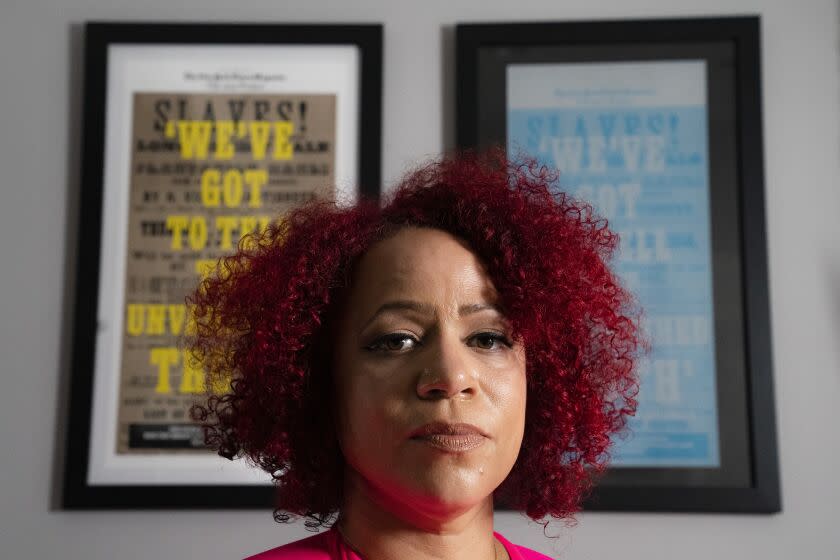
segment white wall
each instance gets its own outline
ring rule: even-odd
[[[59,385],[66,374],[66,318],[73,268],[78,206],[79,115],[81,108],[79,23],[89,19],[302,22],[385,22],[383,169],[386,180],[394,180],[407,165],[452,143],[452,43],[443,30],[457,21],[617,18],[761,13],[762,17],[767,206],[774,355],[784,512],[775,516],[587,514],[573,530],[559,527],[560,539],[545,540],[541,528],[514,514],[498,514],[498,528],[511,539],[554,556],[575,560],[608,558],[682,560],[746,558],[773,560],[840,558],[840,442],[835,411],[840,400],[840,230],[838,51],[838,9],[834,0],[764,1],[588,0],[446,1],[331,0],[230,2],[190,0],[2,0],[0,14],[0,346],[0,558],[83,559],[235,558],[303,536],[302,528],[275,525],[268,512],[150,512],[73,513],[51,510],[57,427],[61,421]]]

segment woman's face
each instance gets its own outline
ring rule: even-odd
[[[496,307],[497,295],[478,258],[453,236],[439,230],[408,228],[373,246],[360,261],[339,330],[335,370],[338,400],[338,437],[352,476],[391,508],[400,507],[430,515],[448,515],[482,504],[510,472],[519,452],[524,430],[526,391],[524,348],[511,341],[507,323]]]

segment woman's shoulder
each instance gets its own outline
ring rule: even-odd
[[[329,560],[335,557],[334,552],[335,544],[332,530],[328,530],[312,536],[280,546],[246,558],[245,560]]]
[[[509,555],[511,560],[552,560],[550,557],[526,547],[514,544],[509,541],[499,533],[495,533],[496,538],[502,543]]]

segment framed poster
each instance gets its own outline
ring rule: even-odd
[[[94,23],[86,24],[82,190],[70,408],[63,501],[66,508],[184,507],[258,507],[273,505],[269,476],[240,462],[225,462],[204,447],[201,429],[189,420],[189,408],[205,390],[204,374],[187,366],[177,340],[191,327],[184,297],[195,288],[201,275],[223,255],[232,252],[244,235],[261,229],[291,207],[314,198],[329,198],[344,203],[379,195],[381,105],[382,29],[380,25],[176,25]]]
[[[653,349],[640,370],[639,407],[628,434],[613,441],[611,468],[585,506],[590,509],[676,511],[775,512],[781,510],[775,435],[765,239],[758,17],[703,19],[515,24],[466,24],[457,26],[457,140],[460,148],[504,145],[511,157],[526,156],[560,171],[560,189],[590,203],[622,239],[614,264],[624,283],[638,296]]]

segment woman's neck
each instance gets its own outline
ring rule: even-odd
[[[383,560],[397,558],[408,560],[491,560],[497,557],[497,545],[493,533],[493,504],[491,495],[475,506],[455,509],[434,508],[391,497],[367,484],[357,473],[351,473],[345,481],[345,497],[338,528],[347,544],[366,560]]]

